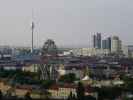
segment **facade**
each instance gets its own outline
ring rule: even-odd
[[[107,40],[102,40],[102,49],[106,49],[107,47],[106,48],[107,42]]]
[[[30,64],[22,67],[22,71],[29,72],[37,72],[38,70],[38,64]]]
[[[103,49],[89,48],[80,48],[76,49],[73,49],[72,51],[73,55],[78,56],[97,56],[106,55],[110,53],[110,50],[108,49]]]
[[[129,55],[130,58],[133,58],[133,45],[129,45],[128,47]]]
[[[102,41],[101,37],[101,33],[97,33],[96,35],[93,35],[93,48],[101,49],[101,39]]]
[[[71,93],[76,96],[77,96],[76,90],[77,86],[78,85],[70,84],[65,84],[61,85],[56,84],[52,85],[49,89],[48,92],[50,92],[51,96],[51,98],[58,99],[68,99],[68,97],[70,94]],[[97,93],[93,92],[93,89],[89,86],[85,86],[85,95],[88,96],[89,95],[97,98],[96,95],[97,97]]]
[[[73,65],[71,64],[67,65],[63,65],[61,64],[58,70],[59,76],[60,76],[72,73],[75,74],[76,78],[81,79],[84,77],[84,72],[83,71],[84,67],[82,65],[81,67],[79,63],[79,65]]]
[[[7,46],[1,46],[0,49],[0,60],[10,60],[12,58],[12,54],[13,52],[12,48],[11,48]]]
[[[100,49],[101,49],[101,39],[102,41],[101,37],[101,33],[97,33],[97,48]]]
[[[129,45],[127,46],[123,46],[122,49],[124,56],[128,58],[128,57],[133,58],[133,45]]]
[[[107,47],[111,52],[111,37],[108,37],[107,40],[108,40],[107,43],[108,44]]]
[[[124,55],[124,57],[128,58],[129,56],[129,51],[128,46],[122,46],[122,50]]]
[[[114,53],[118,53],[116,54],[121,53],[122,49],[122,41],[118,38],[120,37],[114,36],[111,38],[111,52]]]
[[[96,45],[97,42],[96,35],[93,35],[93,48],[96,48],[97,43]]]
[[[51,98],[58,99],[67,99],[71,92],[72,92],[72,94],[76,95],[76,87],[74,85],[68,84],[64,84],[63,86],[59,85],[56,84],[56,85],[51,86],[48,91],[51,95]]]
[[[102,49],[107,49],[111,51],[111,38],[110,37],[106,38],[108,39],[102,40]]]

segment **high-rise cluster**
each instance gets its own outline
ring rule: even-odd
[[[94,34],[93,37],[93,48],[105,50],[108,50],[112,53],[120,53],[121,52],[122,42],[119,38],[118,36],[107,37],[107,38],[102,40],[102,38],[101,33],[96,33],[98,34]]]

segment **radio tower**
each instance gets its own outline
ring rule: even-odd
[[[34,47],[34,29],[35,27],[33,19],[33,10],[32,12],[32,22],[31,26],[32,38],[32,42],[31,53],[33,53]]]

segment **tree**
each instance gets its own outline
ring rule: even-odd
[[[133,78],[132,78],[125,76],[124,75],[123,79],[125,83],[124,88],[127,92],[128,91],[133,92]]]
[[[25,100],[31,100],[32,99],[31,96],[30,92],[27,92],[24,97]]]
[[[41,80],[42,89],[47,89],[56,82],[52,81],[54,80],[43,80],[42,82]]]
[[[69,95],[67,100],[76,100],[76,99],[75,95],[71,92],[70,91],[70,95]]]
[[[98,99],[101,100],[106,99],[113,100],[118,97],[121,96],[122,92],[122,88],[120,87],[104,87],[97,89],[98,93]]]
[[[85,94],[85,90],[83,85],[80,81],[78,84],[77,90],[76,88],[77,95],[77,99],[80,100],[84,100]]]
[[[95,100],[97,99],[91,96],[85,96],[85,100]]]
[[[69,95],[67,100],[72,100],[72,95],[73,97],[72,92],[70,92],[70,95]]]
[[[59,80],[60,82],[69,83],[73,83],[76,79],[76,77],[74,73],[69,73],[71,74],[68,74],[61,76]]]
[[[0,100],[4,97],[3,96],[1,89],[0,92]]]

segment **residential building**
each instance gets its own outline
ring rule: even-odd
[[[72,84],[66,84],[58,85],[60,84],[55,84],[51,86],[48,91],[51,93],[51,98],[58,99],[68,99],[68,97],[70,94],[71,93],[76,96],[77,96],[76,90],[77,86],[78,85]],[[97,98],[97,93],[93,91],[93,88],[89,86],[85,86],[85,95],[88,96],[89,96],[89,95]]]
[[[122,49],[124,56],[127,57],[133,58],[133,45],[129,45],[127,46],[123,46]]]
[[[58,71],[59,75],[60,76],[72,73],[75,74],[76,78],[81,79],[84,77],[84,72],[83,71],[85,66],[83,66],[80,64],[64,64],[66,65],[61,64],[59,67]]]
[[[81,48],[77,49],[73,49],[72,51],[73,55],[78,56],[97,56],[106,55],[110,53],[110,50],[108,49],[103,49],[89,48]]]

